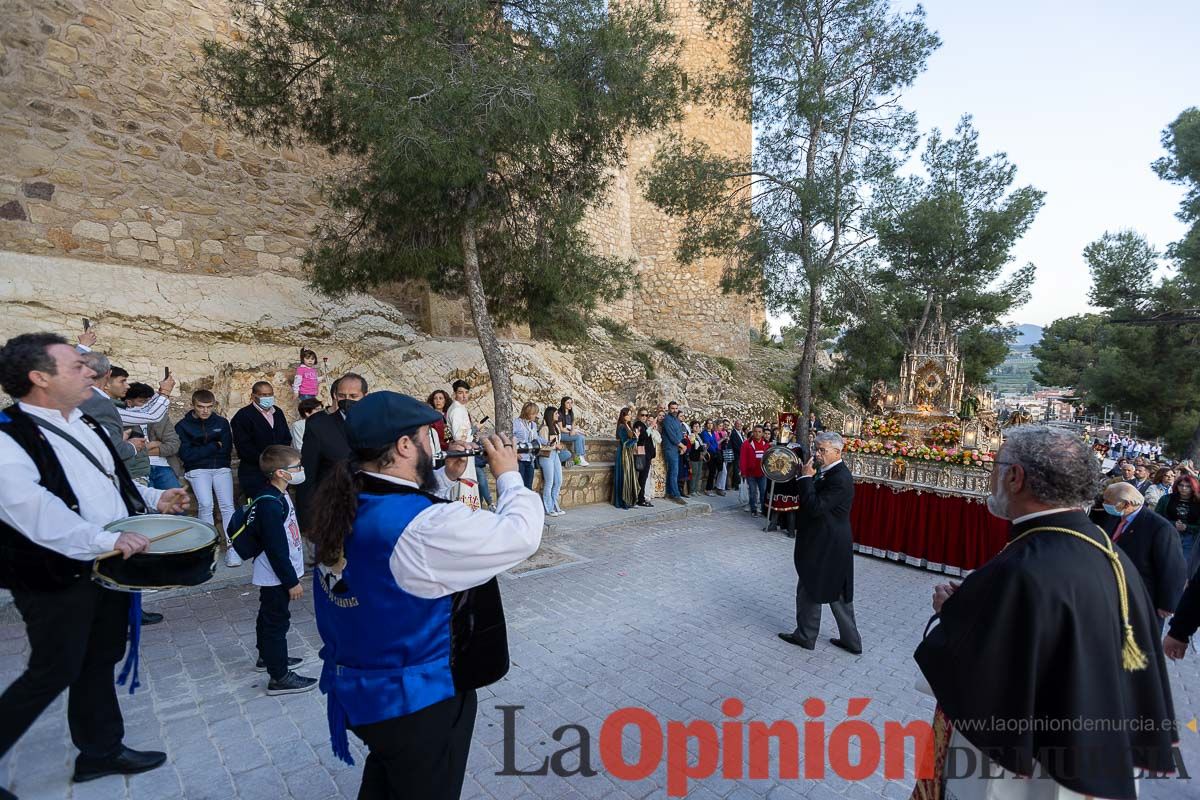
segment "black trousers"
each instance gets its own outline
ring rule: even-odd
[[[286,636],[290,626],[290,615],[288,590],[282,586],[260,586],[260,604],[256,622],[256,641],[259,654],[267,668],[268,673],[273,680],[282,679],[288,673],[287,660],[288,655]]]
[[[642,467],[636,470],[637,480],[637,502],[641,503],[646,502],[645,489],[647,479],[651,469],[651,459],[647,458],[643,458],[644,464]]]
[[[33,723],[63,690],[69,690],[67,709],[72,741],[84,757],[104,759],[120,751],[124,734],[123,720],[114,685],[114,666],[125,655],[129,600],[128,594],[101,588],[86,576],[65,589],[51,592],[12,591],[14,603],[24,620],[31,651],[26,669],[0,696],[0,757],[7,753]]]
[[[461,794],[477,709],[476,691],[470,690],[411,714],[376,723],[351,727],[352,731],[367,745],[369,751],[357,800],[457,800]]]

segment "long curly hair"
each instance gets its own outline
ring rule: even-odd
[[[370,464],[377,467],[387,467],[392,461],[393,446],[389,445],[381,448],[354,449],[351,459],[337,462],[331,472],[323,477],[310,502],[313,512],[308,538],[315,544],[317,561],[327,566],[335,566],[343,556],[346,541],[351,534],[357,514],[358,502],[361,484],[357,476],[361,464]]]

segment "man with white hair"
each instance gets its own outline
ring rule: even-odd
[[[830,604],[840,635],[830,640],[832,644],[855,655],[862,654],[862,642],[856,626],[853,605],[853,543],[850,514],[854,493],[853,477],[841,459],[844,442],[838,433],[824,432],[816,436],[813,457],[802,465],[797,487],[798,509],[794,512],[796,528],[794,562],[798,575],[796,595],[796,629],[792,632],[778,634],[784,641],[808,650],[814,649],[819,631],[823,604]]]
[[[960,583],[936,586],[933,601],[935,616],[914,657],[937,700],[935,739],[956,755],[954,774],[919,782],[914,796],[949,796],[1091,797],[1132,800],[1137,796],[1136,772],[1174,773],[1173,749],[1178,736],[1155,607],[1131,559],[1081,510],[1092,502],[1102,477],[1088,446],[1072,432],[1032,424],[1010,430],[993,466],[988,511],[1013,523],[1007,547]],[[1028,787],[1028,794],[1005,794],[1004,787]],[[1036,777],[1058,785],[1015,780],[1015,776]],[[991,793],[980,781],[999,780]]]
[[[1144,497],[1134,486],[1124,481],[1107,487],[1103,494],[1103,504],[1109,522],[1104,526],[1114,542],[1134,563],[1154,605],[1161,623],[1173,613],[1183,592],[1187,577],[1186,564],[1179,536],[1173,526],[1163,517],[1144,507]]]

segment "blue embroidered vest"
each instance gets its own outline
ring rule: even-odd
[[[435,599],[418,598],[398,586],[389,567],[392,552],[410,521],[433,504],[445,501],[411,488],[360,475],[358,511],[352,531],[344,546],[346,565],[337,582],[332,573],[320,568],[314,571],[314,608],[323,646],[320,653],[323,663],[320,688],[327,695],[331,738],[335,754],[351,764],[345,728],[406,716],[462,692],[484,686],[502,678],[509,666],[506,633],[498,586],[495,578],[476,588]]]

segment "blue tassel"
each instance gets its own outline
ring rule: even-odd
[[[142,613],[141,592],[132,592],[129,606],[128,623],[128,653],[116,682],[123,687],[129,678],[129,694],[134,694],[135,690],[141,686],[138,677],[138,668]]]
[[[346,724],[346,713],[334,693],[330,692],[327,697],[327,716],[332,750],[334,755],[348,765],[353,766],[354,762],[350,752]]]

